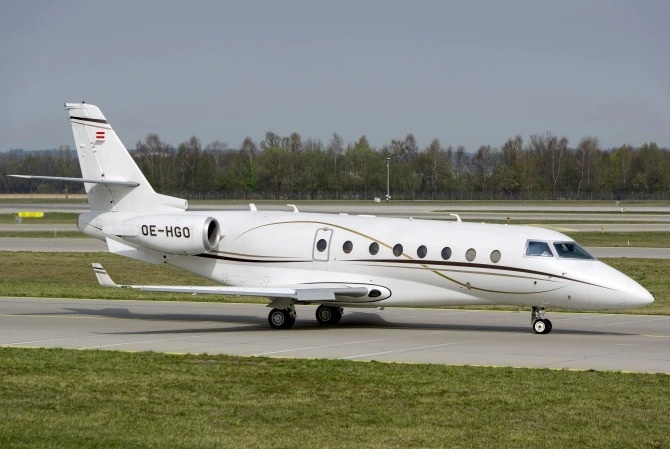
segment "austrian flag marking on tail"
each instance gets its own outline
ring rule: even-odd
[[[105,140],[105,131],[96,131],[95,138],[96,136],[96,140]]]

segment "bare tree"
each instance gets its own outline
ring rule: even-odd
[[[247,136],[244,140],[241,145],[240,152],[244,154],[246,159],[248,160],[248,172],[246,178],[245,183],[248,188],[252,190],[255,186],[254,163],[254,158],[258,152],[258,148],[254,141],[249,137]]]
[[[467,162],[468,158],[466,154],[464,146],[459,145],[453,155],[453,161],[452,165],[454,169],[454,176],[455,174],[457,188],[459,192],[462,191],[462,178],[467,166]]]
[[[182,174],[182,185],[190,187],[191,191],[195,191],[195,168],[199,159],[201,151],[201,145],[200,141],[197,137],[193,136],[188,140],[179,145],[177,151],[178,151],[177,156],[179,161]]]
[[[472,160],[472,164],[475,172],[481,183],[482,199],[485,191],[486,180],[493,175],[493,167],[494,163],[493,159],[494,157],[493,150],[490,145],[483,146],[479,147]]]
[[[583,183],[586,182],[587,188],[590,188],[591,182],[591,172],[593,168],[595,154],[600,151],[598,140],[596,137],[584,137],[578,145],[577,158],[576,162],[580,172],[580,177],[576,193],[579,200]]]
[[[549,170],[546,170],[550,173],[553,196],[554,200],[557,198],[558,186],[564,162],[567,152],[568,141],[566,137],[559,138],[548,132],[542,135],[531,135],[530,140],[531,149],[537,153],[541,162]]]
[[[224,169],[223,164],[224,158],[222,153],[228,149],[228,144],[219,140],[215,140],[207,145],[205,149],[205,152],[209,153],[214,162],[214,167],[216,175],[220,176]]]
[[[333,164],[332,177],[332,185],[335,191],[335,198],[339,200],[339,182],[338,161],[344,153],[344,146],[342,137],[334,132],[328,144],[327,149],[328,155]]]

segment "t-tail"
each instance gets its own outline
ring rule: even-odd
[[[75,144],[83,178],[72,178],[41,176],[13,175],[19,177],[78,182],[84,182],[89,204],[92,211],[130,211],[134,212],[183,211],[187,206],[187,201],[183,199],[159,194],[155,192],[135,162],[98,107],[84,103],[66,103],[65,107],[68,111],[73,131]]]

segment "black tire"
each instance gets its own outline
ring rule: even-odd
[[[333,325],[337,324],[340,320],[342,316],[342,308],[320,305],[316,311],[316,318],[319,324],[326,325]]]
[[[537,334],[548,334],[552,329],[552,324],[550,320],[546,319],[539,319],[534,322],[533,323],[532,328],[533,326],[533,331]]]
[[[286,309],[272,309],[268,316],[268,321],[270,325],[273,329],[288,329],[292,328],[295,322],[295,318],[291,316],[289,311]]]

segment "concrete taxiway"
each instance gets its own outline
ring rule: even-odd
[[[299,306],[296,326],[290,330],[272,330],[267,323],[268,309],[263,305],[23,298],[0,298],[0,345],[7,347],[46,347],[221,354],[399,362],[632,371],[670,373],[670,317],[626,315],[550,313],[554,329],[550,335],[536,335],[531,332],[528,312],[504,312],[436,309],[346,309],[341,323],[333,327],[322,327],[315,322],[313,306]]]

